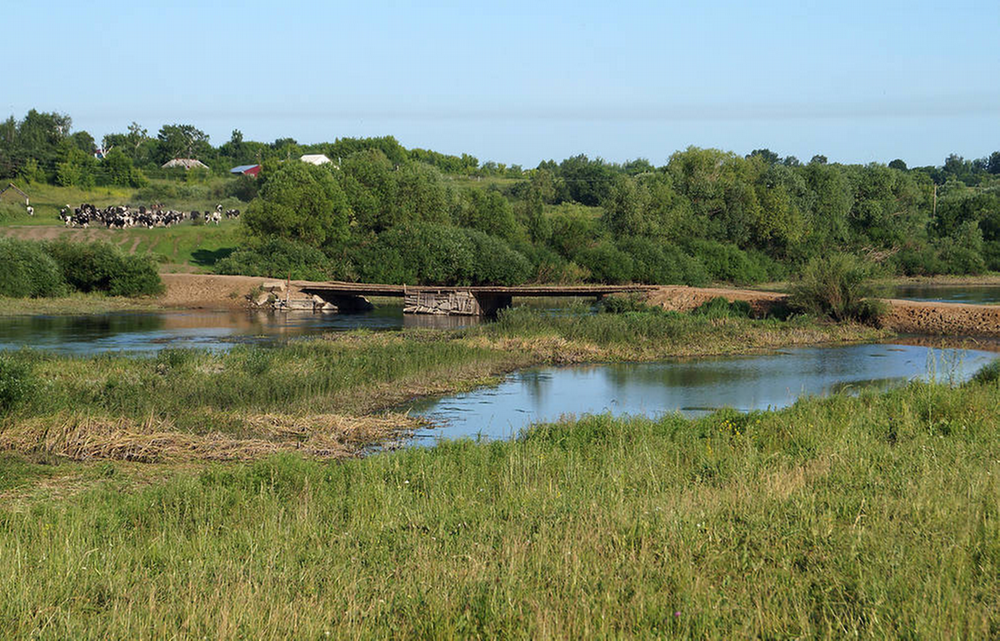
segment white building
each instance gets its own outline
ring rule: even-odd
[[[306,154],[301,156],[300,161],[316,165],[321,165],[326,164],[332,162],[329,158],[323,154]]]

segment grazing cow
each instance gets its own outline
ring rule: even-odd
[[[221,215],[220,211],[215,211],[211,213],[211,219],[210,217],[211,222],[212,222],[217,225],[219,224],[221,219]]]
[[[29,216],[33,216],[34,214],[34,209],[32,206],[28,205],[27,204],[26,209],[26,210]]]

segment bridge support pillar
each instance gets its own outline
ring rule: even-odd
[[[338,294],[322,292],[313,295],[313,300],[321,299],[327,303],[335,306],[338,313],[354,313],[368,311],[374,308],[372,304],[366,297],[360,295]]]
[[[420,290],[413,292],[407,292],[404,297],[404,313],[417,314],[452,315],[467,315],[474,316],[483,315],[483,311],[476,296],[466,291],[436,291]]]
[[[475,295],[481,310],[481,315],[488,316],[495,316],[499,310],[507,308],[512,305],[512,295],[479,293]]]

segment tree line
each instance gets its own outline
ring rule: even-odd
[[[232,180],[243,188],[233,193],[250,202],[244,217],[248,243],[219,265],[221,271],[414,283],[444,283],[555,281],[702,283],[717,279],[745,284],[783,276],[812,258],[834,250],[851,253],[903,274],[970,273],[1000,269],[1000,151],[973,161],[951,154],[941,166],[909,168],[903,160],[863,165],[831,163],[820,154],[805,162],[761,148],[746,155],[693,147],[673,153],[662,167],[643,159],[617,164],[581,155],[527,169],[421,149],[406,149],[394,137],[348,138],[306,146],[287,138],[268,143],[245,141],[239,131],[215,148],[207,135],[191,125],[166,125],[154,136],[134,122],[126,132],[103,137],[104,159],[93,158],[94,139],[85,132],[72,132],[69,116],[32,111],[20,122],[11,118],[0,127],[0,178],[18,177],[61,184],[140,186],[150,179],[186,175],[159,170],[160,163],[177,156],[198,158],[221,176],[236,164],[263,163],[258,180]],[[336,161],[318,168],[294,160],[304,153],[323,153]],[[468,175],[486,180],[457,180]]]

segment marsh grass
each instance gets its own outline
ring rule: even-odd
[[[745,352],[752,349],[871,337],[872,330],[817,325],[807,322],[754,321],[744,318],[715,319],[663,312],[586,315],[559,315],[516,309],[504,314],[497,323],[454,331],[359,332],[331,335],[322,340],[296,341],[280,347],[238,346],[225,353],[167,349],[149,357],[107,353],[79,358],[26,349],[4,355],[3,365],[21,380],[30,372],[30,385],[8,386],[18,394],[0,416],[0,449],[51,454],[74,459],[105,458],[144,461],[177,460],[187,452],[189,458],[251,458],[274,451],[296,449],[303,454],[335,457],[352,455],[368,443],[393,437],[392,425],[403,431],[416,427],[414,420],[400,416],[369,430],[371,417],[417,397],[454,393],[498,382],[504,373],[533,364],[641,360],[683,355]],[[311,423],[312,428],[262,430],[261,417],[280,416],[280,425]],[[330,415],[346,421],[336,430],[322,428]]]
[[[994,637],[1000,627],[1000,445],[995,383],[957,387],[916,383],[887,393],[804,400],[783,411],[741,414],[726,410],[701,419],[622,420],[599,416],[534,427],[514,441],[480,444],[465,440],[334,464],[283,455],[248,464],[218,464],[139,487],[113,466],[94,476],[90,488],[58,500],[38,499],[15,509],[0,507],[0,628],[10,637],[197,637],[226,638],[463,637],[495,638],[668,637],[728,638],[741,637]]]

